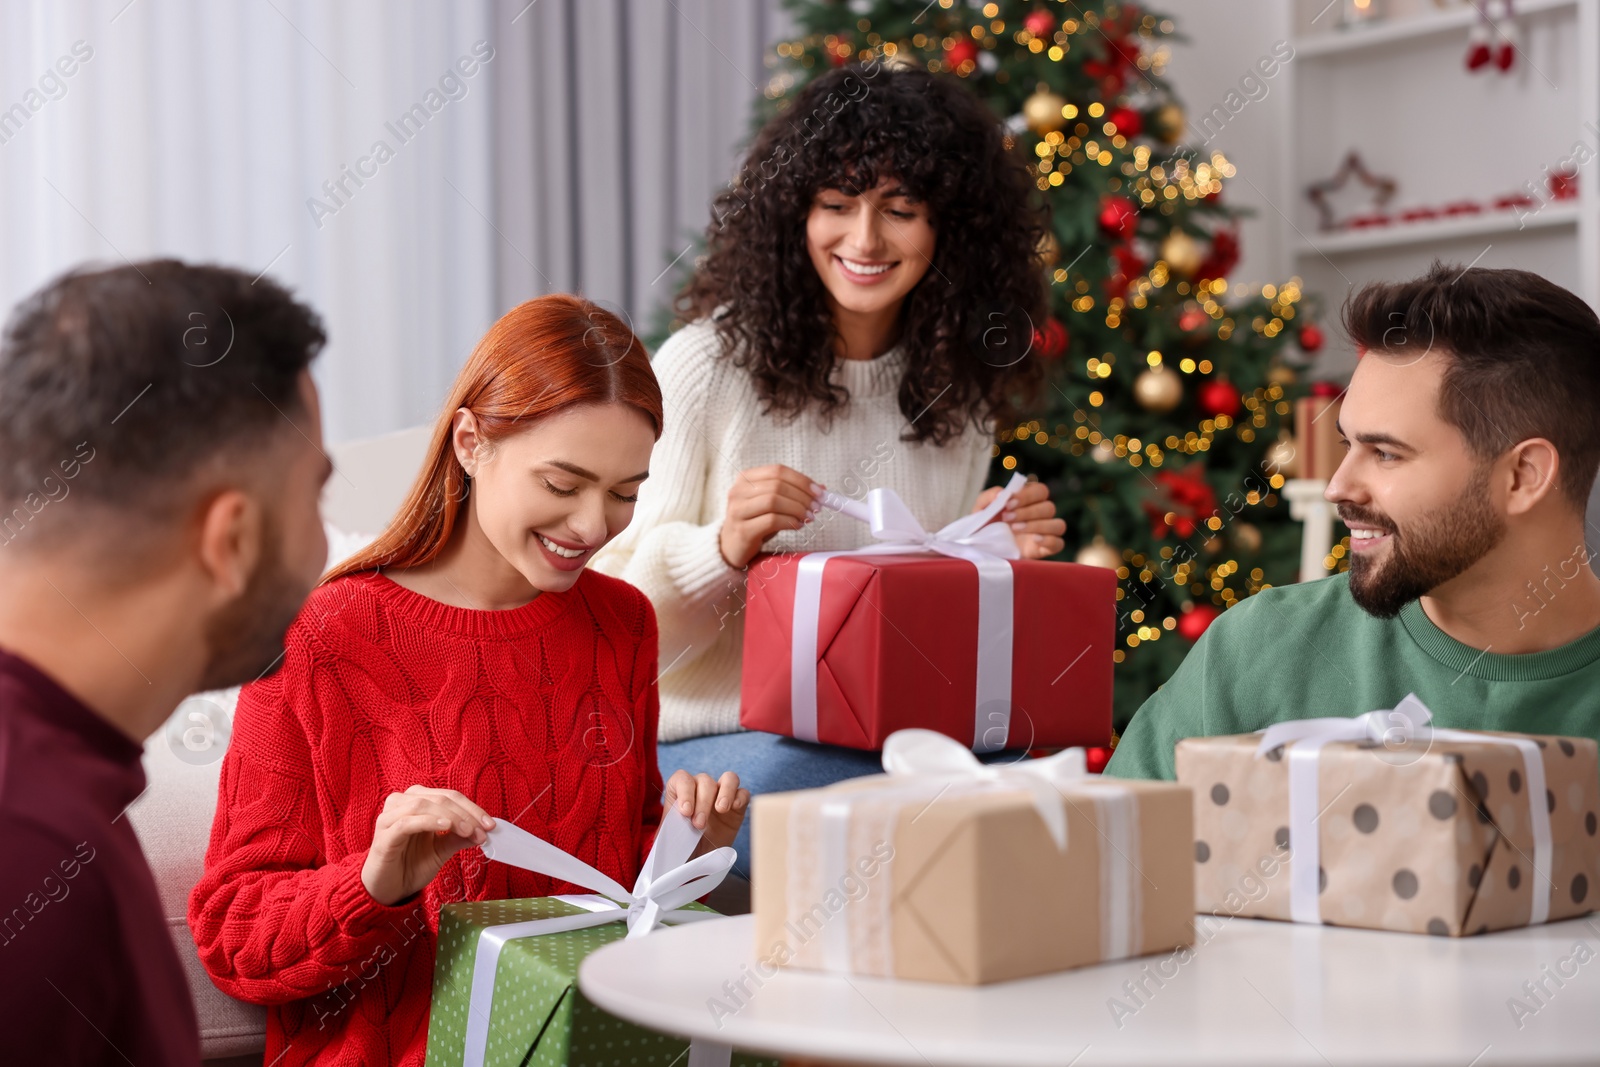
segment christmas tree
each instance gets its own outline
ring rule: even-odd
[[[1028,357],[1047,361],[1047,385],[1034,417],[998,432],[996,481],[1017,468],[1045,479],[1068,526],[1065,558],[1115,568],[1119,580],[1115,720],[1119,730],[1147,696],[1164,681],[1217,613],[1264,588],[1297,579],[1300,530],[1279,494],[1296,455],[1289,430],[1292,401],[1304,390],[1295,363],[1321,346],[1297,278],[1230,298],[1228,275],[1238,260],[1237,212],[1223,200],[1224,183],[1235,170],[1222,154],[1185,148],[1185,116],[1165,77],[1174,22],[1129,4],[1034,0],[785,0],[800,36],[778,44],[760,120],[781,109],[806,81],[846,62],[920,67],[961,77],[1006,122],[1013,150],[1023,155],[1053,213],[1054,236],[1038,252],[1051,287],[1052,316],[1035,328]]]

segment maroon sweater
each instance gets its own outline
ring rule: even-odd
[[[27,662],[0,651],[0,1035],[6,1063],[162,1067],[199,1063],[198,1027],[191,996],[162,911],[153,877],[124,810],[145,788],[140,746]]]

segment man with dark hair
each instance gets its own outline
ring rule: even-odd
[[[1600,737],[1600,586],[1585,546],[1585,505],[1600,466],[1600,319],[1579,297],[1527,271],[1451,268],[1437,263],[1424,276],[1404,283],[1367,285],[1347,303],[1343,323],[1361,356],[1338,417],[1348,453],[1324,493],[1352,533],[1349,574],[1260,592],[1225,613],[1206,632],[1171,679],[1135,714],[1106,771],[1125,777],[1173,777],[1175,743],[1183,737],[1251,732],[1285,719],[1353,715],[1391,707],[1414,690],[1444,727]]]
[[[0,952],[0,1021],[7,1062],[38,1064],[194,1064],[200,1059],[195,1012],[146,861],[124,812],[143,790],[142,743],[190,693],[252,680],[275,668],[285,632],[321,571],[327,551],[317,503],[331,466],[322,451],[318,398],[307,367],[326,340],[317,317],[273,282],[228,269],[163,260],[69,273],[17,307],[0,340]]]

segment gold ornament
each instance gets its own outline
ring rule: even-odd
[[[885,61],[885,66],[892,70],[906,70],[915,69],[916,64],[911,57],[916,54],[909,41],[900,41],[897,46],[896,52]]]
[[[1123,560],[1120,552],[1105,541],[1103,537],[1097,535],[1092,542],[1084,546],[1076,555],[1075,561],[1080,564],[1101,567],[1114,570],[1123,565]]]
[[[1042,87],[1025,100],[1022,106],[1022,114],[1029,127],[1036,133],[1042,135],[1059,130],[1067,123],[1062,110],[1069,103],[1065,99],[1046,88]]]
[[[1267,377],[1270,385],[1287,386],[1295,383],[1298,379],[1295,369],[1283,364],[1277,364],[1269,368]]]
[[[1183,109],[1175,103],[1167,103],[1158,108],[1153,115],[1148,127],[1151,133],[1165,143],[1172,144],[1182,139],[1187,122]]]
[[[1187,277],[1193,276],[1200,267],[1204,259],[1204,251],[1200,243],[1183,231],[1173,230],[1163,241],[1160,247],[1160,258],[1165,260],[1174,273]]]
[[[1048,269],[1055,266],[1059,259],[1059,245],[1057,239],[1052,231],[1046,229],[1035,247],[1036,255],[1044,268]]]
[[[1168,412],[1177,406],[1182,397],[1182,386],[1177,373],[1163,368],[1152,368],[1141,372],[1134,382],[1134,396],[1143,409],[1159,414]]]
[[[1270,474],[1283,474],[1286,478],[1295,476],[1297,455],[1292,436],[1284,431],[1267,450],[1263,460],[1263,466]]]
[[[1262,534],[1258,527],[1248,522],[1238,522],[1232,527],[1233,538],[1236,544],[1243,552],[1252,554],[1258,552],[1262,545]]]

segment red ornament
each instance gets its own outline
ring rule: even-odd
[[[1055,16],[1045,9],[1034,9],[1024,18],[1023,27],[1036,38],[1047,38],[1053,35],[1057,26]]]
[[[1120,14],[1103,22],[1103,28],[1112,36],[1121,37],[1133,32],[1140,22],[1142,13],[1138,7],[1132,4],[1124,4],[1121,9]]]
[[[1307,324],[1300,329],[1298,337],[1299,345],[1305,352],[1312,353],[1319,351],[1324,343],[1324,335],[1322,330],[1314,324]]]
[[[1221,230],[1212,235],[1209,253],[1197,271],[1198,277],[1203,279],[1216,278],[1225,278],[1237,264],[1240,256],[1240,248],[1237,234],[1229,230]]]
[[[1119,245],[1113,248],[1115,266],[1111,275],[1107,278],[1105,286],[1108,298],[1118,297],[1124,295],[1132,281],[1146,269],[1146,262],[1128,245]]]
[[[1112,749],[1108,747],[1097,747],[1088,747],[1085,752],[1086,758],[1086,770],[1091,774],[1101,774],[1112,755]]]
[[[947,66],[952,70],[958,70],[963,64],[976,61],[979,50],[978,45],[969,37],[964,36],[959,38],[949,47],[945,51]]]
[[[1191,643],[1197,641],[1204,632],[1219,615],[1219,610],[1210,604],[1197,603],[1179,617],[1175,628],[1177,633]]]
[[[1189,509],[1196,517],[1203,515],[1209,516],[1216,511],[1217,503],[1215,493],[1205,477],[1205,468],[1203,463],[1197,461],[1188,465],[1181,473],[1170,469],[1157,474],[1155,480],[1166,489],[1175,505]]]
[[[1099,82],[1102,98],[1119,97],[1126,82],[1126,70],[1135,64],[1141,54],[1140,44],[1123,37],[1114,35],[1119,32],[1118,27],[1107,25],[1102,34],[1105,51],[1104,58],[1092,58],[1085,61],[1082,67],[1084,73]]]
[[[1137,230],[1138,218],[1138,209],[1134,202],[1124,197],[1109,196],[1104,199],[1098,219],[1099,225],[1106,234],[1126,240],[1131,239]]]
[[[1127,37],[1106,37],[1106,54],[1103,63],[1110,73],[1119,72],[1122,68],[1135,65],[1140,57],[1143,50],[1137,40],[1131,40]],[[1086,72],[1094,61],[1084,63]]]
[[[1464,57],[1464,65],[1469,72],[1478,70],[1491,63],[1492,53],[1487,35],[1475,28],[1473,37],[1469,39],[1468,49]]]
[[[1151,538],[1159,540],[1174,532],[1186,540],[1199,530],[1199,522],[1216,514],[1217,502],[1215,492],[1206,479],[1204,463],[1196,461],[1180,472],[1169,469],[1161,471],[1154,476],[1157,492],[1141,506],[1151,523]]]
[[[1345,390],[1336,382],[1318,381],[1311,384],[1311,396],[1321,398],[1336,398],[1342,395]]]
[[[1183,311],[1180,315],[1178,321],[1179,328],[1186,333],[1194,333],[1205,327],[1210,321],[1210,317],[1204,312],[1198,308],[1191,307]]]
[[[1117,133],[1128,139],[1136,137],[1142,132],[1143,126],[1142,114],[1130,107],[1122,106],[1115,109],[1107,116],[1107,120],[1113,125]]]
[[[1494,61],[1495,66],[1502,72],[1509,71],[1513,64],[1516,50],[1510,40],[1503,38],[1496,51]]]
[[[1066,352],[1070,338],[1067,328],[1055,317],[1048,318],[1042,330],[1035,330],[1033,336],[1034,346],[1042,358],[1053,360],[1061,357]]]
[[[1197,400],[1202,411],[1213,417],[1226,416],[1231,419],[1237,415],[1241,406],[1240,398],[1237,388],[1224,379],[1211,379],[1201,385],[1197,391]]]

